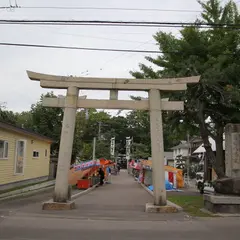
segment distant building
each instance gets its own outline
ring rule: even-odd
[[[172,166],[173,168],[174,164],[173,152],[164,152],[165,165]]]
[[[179,156],[186,157],[189,155],[190,144],[187,143],[187,141],[181,141],[179,145],[178,143],[178,145],[171,148],[173,151],[173,159],[175,159]]]
[[[189,140],[189,144],[187,141],[180,141],[180,144],[171,148],[173,151],[173,158],[175,159],[179,156],[186,157],[190,154],[191,156],[197,148],[202,145],[202,141],[201,137],[194,136]]]
[[[14,187],[42,181],[47,180],[49,175],[50,148],[52,141],[50,138],[41,135],[25,129],[1,122],[0,123],[0,190],[9,189]]]
[[[173,152],[164,152],[164,161],[165,165],[173,166],[174,164]],[[152,157],[148,157],[148,160],[152,160]]]

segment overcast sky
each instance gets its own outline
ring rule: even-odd
[[[33,82],[28,79],[25,70],[29,70],[48,74],[105,77],[130,77],[129,70],[137,70],[139,62],[145,62],[143,53],[125,53],[69,50],[26,48],[0,46],[0,73],[1,77],[0,94],[0,103],[5,101],[8,110],[19,111],[29,110],[31,105],[38,100],[40,95],[50,90],[42,89],[38,82]],[[85,26],[42,26],[0,25],[0,42],[57,45],[102,48],[132,49],[151,50],[158,50],[154,43],[152,36],[159,29],[155,28],[131,27],[107,27]],[[118,11],[114,10],[70,10],[48,9],[17,9],[10,11],[0,9],[0,19],[65,20],[114,20],[137,21],[176,21],[193,22],[200,13],[196,12],[187,13],[183,12]],[[17,0],[18,5],[26,7],[46,7],[50,6],[67,7],[100,7],[133,8],[176,9],[178,10],[185,9],[197,11],[201,10],[199,5],[196,0],[171,0],[165,1],[153,0],[57,0]],[[89,98],[107,99],[109,93],[102,91],[95,92],[91,91],[81,91],[81,94],[87,94]],[[132,92],[120,92],[120,99],[128,99]],[[9,6],[9,0],[0,0],[0,7]],[[171,31],[176,35],[179,29],[168,29],[164,28],[163,31]],[[146,93],[134,93],[134,95],[146,96]],[[64,94],[64,91],[53,91],[57,94]],[[11,0],[13,6],[16,0]]]

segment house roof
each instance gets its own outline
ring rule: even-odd
[[[192,143],[198,143],[202,142],[202,138],[197,136],[195,136],[191,138],[190,141]]]
[[[198,154],[206,152],[205,147],[204,149],[204,144],[203,144],[197,148],[193,153],[193,154],[197,154],[198,152]],[[209,136],[209,141],[211,145],[212,150],[215,151],[216,151],[216,143],[214,139],[210,137]],[[225,140],[223,140],[223,150],[225,150]]]
[[[182,142],[178,145],[171,148],[172,150],[177,149],[186,149],[190,148],[190,144],[189,144],[185,141],[180,141]]]
[[[44,141],[50,142],[50,143],[54,142],[54,140],[50,138],[43,135],[37,133],[31,130],[15,126],[11,124],[10,124],[0,121],[0,130],[1,128],[15,133],[22,134],[28,136]]]

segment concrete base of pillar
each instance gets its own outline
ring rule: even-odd
[[[179,210],[176,206],[172,205],[160,206],[155,205],[152,203],[147,203],[145,209],[146,212],[149,213],[175,213],[179,212]]]
[[[240,197],[236,196],[224,195],[206,195],[208,194],[204,195],[204,208],[212,213],[220,213],[235,214],[239,214],[240,212]]]
[[[75,209],[76,205],[75,207],[75,202],[73,201],[69,201],[65,203],[54,202],[53,200],[49,200],[51,201],[44,202],[42,206],[42,210],[70,210]]]

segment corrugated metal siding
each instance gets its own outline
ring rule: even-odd
[[[8,141],[8,159],[0,159],[0,185],[28,179],[45,176],[49,175],[50,148],[50,144],[49,143],[32,138],[23,135],[17,134],[0,129],[0,140]],[[26,140],[26,152],[24,166],[24,175],[14,175],[15,158],[16,140]],[[39,152],[39,158],[33,158],[33,151],[35,150]],[[45,157],[45,151],[47,148],[47,157]]]

